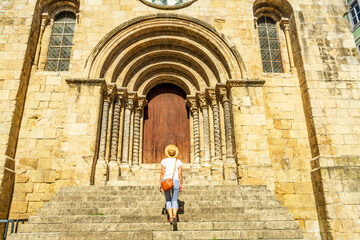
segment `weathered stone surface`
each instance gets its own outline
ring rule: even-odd
[[[359,236],[359,212],[360,116],[359,64],[354,42],[348,24],[342,15],[347,11],[344,2],[330,0],[325,2],[303,1],[235,1],[198,0],[180,9],[157,9],[137,1],[36,1],[19,0],[0,2],[0,218],[30,216],[62,186],[119,183],[158,181],[158,171],[142,164],[143,114],[129,105],[115,111],[112,97],[122,91],[143,97],[154,86],[160,83],[174,83],[185,90],[188,101],[199,93],[202,97],[207,89],[223,90],[202,100],[201,104],[193,99],[190,109],[191,133],[190,165],[193,170],[187,179],[206,183],[267,185],[281,202],[294,216],[307,239],[355,239]],[[67,9],[77,14],[69,71],[59,72],[45,71],[55,13]],[[273,17],[276,22],[283,73],[263,73],[258,29],[254,21],[270,11],[267,17]],[[264,237],[266,232],[245,233],[240,237]],[[199,237],[194,232],[176,237]],[[169,235],[161,233],[153,236],[165,238]],[[131,238],[135,232],[119,238]],[[227,235],[216,235],[227,239]],[[274,233],[273,238],[282,236]]]

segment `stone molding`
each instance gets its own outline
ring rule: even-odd
[[[245,80],[228,80],[226,84],[227,89],[228,88],[237,87],[263,87],[265,83],[265,80],[259,79],[249,79]]]
[[[101,86],[105,86],[106,84],[106,83],[105,79],[101,78],[92,79],[88,78],[74,78],[72,79],[65,79],[66,82],[70,85],[88,85]]]
[[[159,13],[138,17],[130,20],[122,24],[115,28],[107,34],[104,37],[95,47],[86,60],[84,67],[89,69],[90,76],[98,76],[99,64],[103,63],[108,56],[107,56],[110,49],[107,45],[117,45],[115,43],[111,43],[112,40],[116,42],[115,38],[120,39],[118,36],[122,34],[122,32],[127,32],[131,30],[130,28],[136,28],[136,25],[147,25],[143,22],[147,21],[150,22],[155,20],[159,20],[163,23],[164,27],[173,26],[171,25],[184,27],[188,26],[190,28],[195,25],[200,29],[204,30],[204,38],[210,38],[214,40],[220,49],[225,49],[223,50],[229,54],[225,54],[228,62],[232,62],[237,65],[235,69],[231,71],[233,76],[235,74],[242,78],[246,78],[246,69],[242,57],[234,44],[223,34],[217,31],[216,28],[208,23],[196,18],[175,14]],[[169,21],[163,21],[167,19]]]

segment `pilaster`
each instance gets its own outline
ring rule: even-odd
[[[187,103],[189,107],[192,114],[193,120],[193,127],[194,147],[194,163],[192,163],[196,166],[200,166],[200,138],[199,119],[199,110],[197,101],[195,96],[188,96],[187,99]]]
[[[136,100],[136,94],[132,93],[131,93],[125,101],[125,111],[124,115],[123,134],[122,148],[121,167],[121,175],[124,175],[122,174],[130,171],[129,155],[130,147],[130,139],[131,131],[130,133],[131,127],[131,117],[133,112],[134,104]]]
[[[132,167],[135,168],[139,168],[139,161],[140,163],[139,155],[141,126],[140,124],[143,116],[143,110],[147,103],[146,97],[142,96],[137,99],[137,104],[135,110],[134,122],[133,139],[133,153],[132,157],[133,157],[132,163]]]
[[[203,139],[204,153],[204,157],[203,166],[210,169],[211,165],[210,158],[210,136],[209,119],[209,115],[208,104],[207,99],[205,93],[199,93],[197,96],[202,113],[203,117]]]

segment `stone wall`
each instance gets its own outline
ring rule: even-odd
[[[356,179],[356,161],[351,162],[355,164],[349,170],[350,163],[346,164],[335,162],[331,159],[341,159],[359,155],[359,136],[360,132],[359,125],[359,63],[354,42],[348,23],[342,16],[347,11],[345,2],[327,1],[327,5],[302,2],[299,6],[301,10],[295,13],[296,25],[292,25],[292,38],[295,43],[296,37],[300,40],[294,51],[295,61],[298,71],[308,129],[312,159],[312,176],[322,235],[324,239],[358,239],[358,229],[354,228],[358,223],[360,217],[355,215],[340,215],[339,211],[343,213],[350,209],[359,207],[356,201],[359,194],[355,187],[350,189],[340,181],[334,180],[334,176],[339,172],[352,172],[351,176],[344,176],[344,182],[346,178]],[[348,203],[337,206],[337,214],[333,210],[334,196],[344,197]],[[350,191],[349,196],[345,193],[339,195],[337,191]],[[353,200],[348,199],[351,195]]]
[[[62,186],[90,184],[97,149],[103,85],[102,81],[89,82],[81,79],[88,77],[91,62],[87,62],[89,55],[105,35],[123,23],[146,15],[162,13],[183,15],[199,19],[213,26],[233,43],[243,59],[247,77],[254,85],[243,84],[231,86],[235,140],[240,184],[266,184],[294,216],[308,239],[320,239],[319,218],[321,231],[324,237],[338,239],[355,239],[359,237],[359,215],[350,214],[359,210],[358,195],[358,160],[360,153],[360,109],[359,66],[352,34],[342,15],[347,10],[344,1],[290,1],[294,13],[290,19],[291,40],[296,69],[291,69],[283,35],[280,36],[285,74],[262,74],[257,30],[254,25],[253,6],[254,2],[249,0],[233,1],[198,0],[186,8],[177,10],[157,10],[134,0],[90,0],[82,1],[75,30],[70,72],[47,72],[36,68],[30,69],[36,46],[41,14],[40,7],[35,7],[35,1],[15,1],[3,1],[0,6],[0,121],[0,207],[0,218],[7,217],[14,176],[12,172],[15,166],[16,177],[10,217],[29,217]],[[40,63],[45,60],[50,32],[48,28],[44,33]],[[268,1],[278,6],[287,1]],[[22,108],[26,92],[26,101],[23,115]],[[79,80],[65,82],[70,78]]]
[[[21,1],[2,1],[0,4],[0,102],[0,219],[6,219],[8,215],[14,181],[14,161],[16,150],[16,146],[23,108],[32,61],[35,49],[33,47],[37,40],[38,31],[35,26],[39,19],[38,17],[33,15],[35,6],[34,1],[19,0]],[[2,230],[0,230],[0,235],[2,234]]]

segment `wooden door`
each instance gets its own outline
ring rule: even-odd
[[[153,88],[147,95],[148,103],[144,110],[144,127],[143,150],[143,163],[160,163],[162,159],[166,157],[164,151],[165,147],[170,144],[176,145],[179,149],[179,154],[178,158],[184,163],[190,163],[190,134],[189,111],[186,105],[186,93],[180,88],[171,84],[160,84]]]

